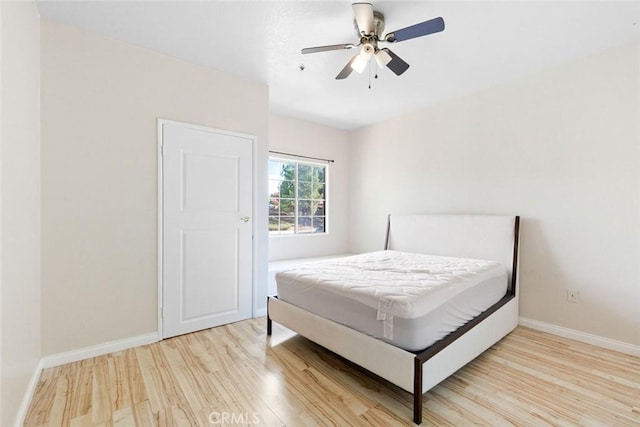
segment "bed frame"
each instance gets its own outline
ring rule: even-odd
[[[413,394],[413,420],[417,425],[422,423],[422,395],[479,355],[513,330],[518,322],[519,283],[518,278],[519,216],[459,215],[389,215],[388,220],[385,249],[426,254],[492,260],[500,262],[508,268],[508,290],[503,298],[485,311],[439,341],[419,352],[410,352],[337,323],[280,300],[276,297],[269,297],[267,303],[267,335],[272,335],[272,321],[276,321],[301,335],[376,374]]]

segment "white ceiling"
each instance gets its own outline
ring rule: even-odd
[[[385,14],[387,32],[439,16],[444,17],[446,28],[443,32],[387,46],[412,66],[404,75],[397,76],[387,69],[379,70],[379,79],[372,79],[369,90],[369,73],[353,74],[346,80],[336,81],[335,76],[356,52],[349,50],[301,55],[301,47],[357,42],[350,1],[210,1],[136,2],[39,0],[38,6],[42,16],[82,27],[169,55],[267,84],[270,89],[270,103],[272,111],[344,129],[355,129],[365,125],[522,76],[568,60],[640,38],[640,1],[586,1],[459,1],[373,2],[374,9]]]

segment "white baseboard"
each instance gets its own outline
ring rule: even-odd
[[[29,407],[37,386],[43,367],[42,359],[40,359],[33,372],[22,400],[17,412],[16,416],[15,427],[22,427],[28,411]]]
[[[70,351],[47,356],[41,359],[42,369],[53,367],[115,352],[160,341],[160,335],[156,332],[151,333],[105,343]]]
[[[265,307],[260,307],[262,308],[257,308],[255,309],[254,318],[267,316],[267,308]]]
[[[520,325],[545,332],[566,338],[581,342],[616,351],[634,356],[640,357],[640,346],[603,337],[563,327],[535,320],[523,317],[519,317],[519,322]]]

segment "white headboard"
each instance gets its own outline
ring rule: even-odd
[[[427,214],[423,215],[389,215],[389,220],[387,234],[386,249],[408,252],[436,255],[491,260],[500,262],[508,269],[510,290],[515,291],[516,286],[514,272],[517,272],[517,254],[519,226],[519,216],[437,214]]]

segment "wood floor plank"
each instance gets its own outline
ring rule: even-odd
[[[111,392],[107,362],[101,356],[101,362],[95,365],[93,371],[93,382],[92,393],[93,397],[92,402],[92,421],[94,425],[97,425],[112,422],[113,409],[110,396]]]
[[[149,400],[142,401],[134,402],[132,409],[134,418],[134,425],[137,427],[151,427],[157,425],[157,417],[152,410]]]
[[[148,397],[146,393],[144,381],[139,363],[135,353],[136,349],[126,349],[123,353],[125,376],[129,389],[131,404],[134,409],[134,415],[136,414],[135,405],[142,402],[148,402]]]
[[[50,415],[56,393],[55,386],[56,388],[57,378],[52,374],[55,368],[44,370],[34,392],[34,396],[30,405],[28,416],[32,425],[36,426],[43,425],[52,418]],[[39,396],[47,397],[40,399],[35,398]]]
[[[86,416],[91,413],[91,409],[93,397],[93,365],[84,364],[77,369],[73,386],[73,399],[71,400],[70,413],[72,418],[81,418]]]
[[[70,427],[91,427],[93,426],[91,414],[87,412],[87,414],[73,418],[70,421]]]
[[[266,338],[265,319],[251,319],[79,362],[47,369],[41,374],[24,426],[186,426],[233,425],[297,426],[412,426],[412,398],[410,394],[279,325],[274,325],[274,336]],[[519,326],[515,331],[423,396],[423,426],[456,426],[472,424],[490,426],[640,426],[640,359]]]
[[[69,389],[69,379],[67,375],[63,375],[58,377],[56,382],[55,393],[51,408],[50,417],[50,422],[54,425],[66,425],[70,423],[70,414],[69,410],[70,406],[70,401],[72,396]]]

